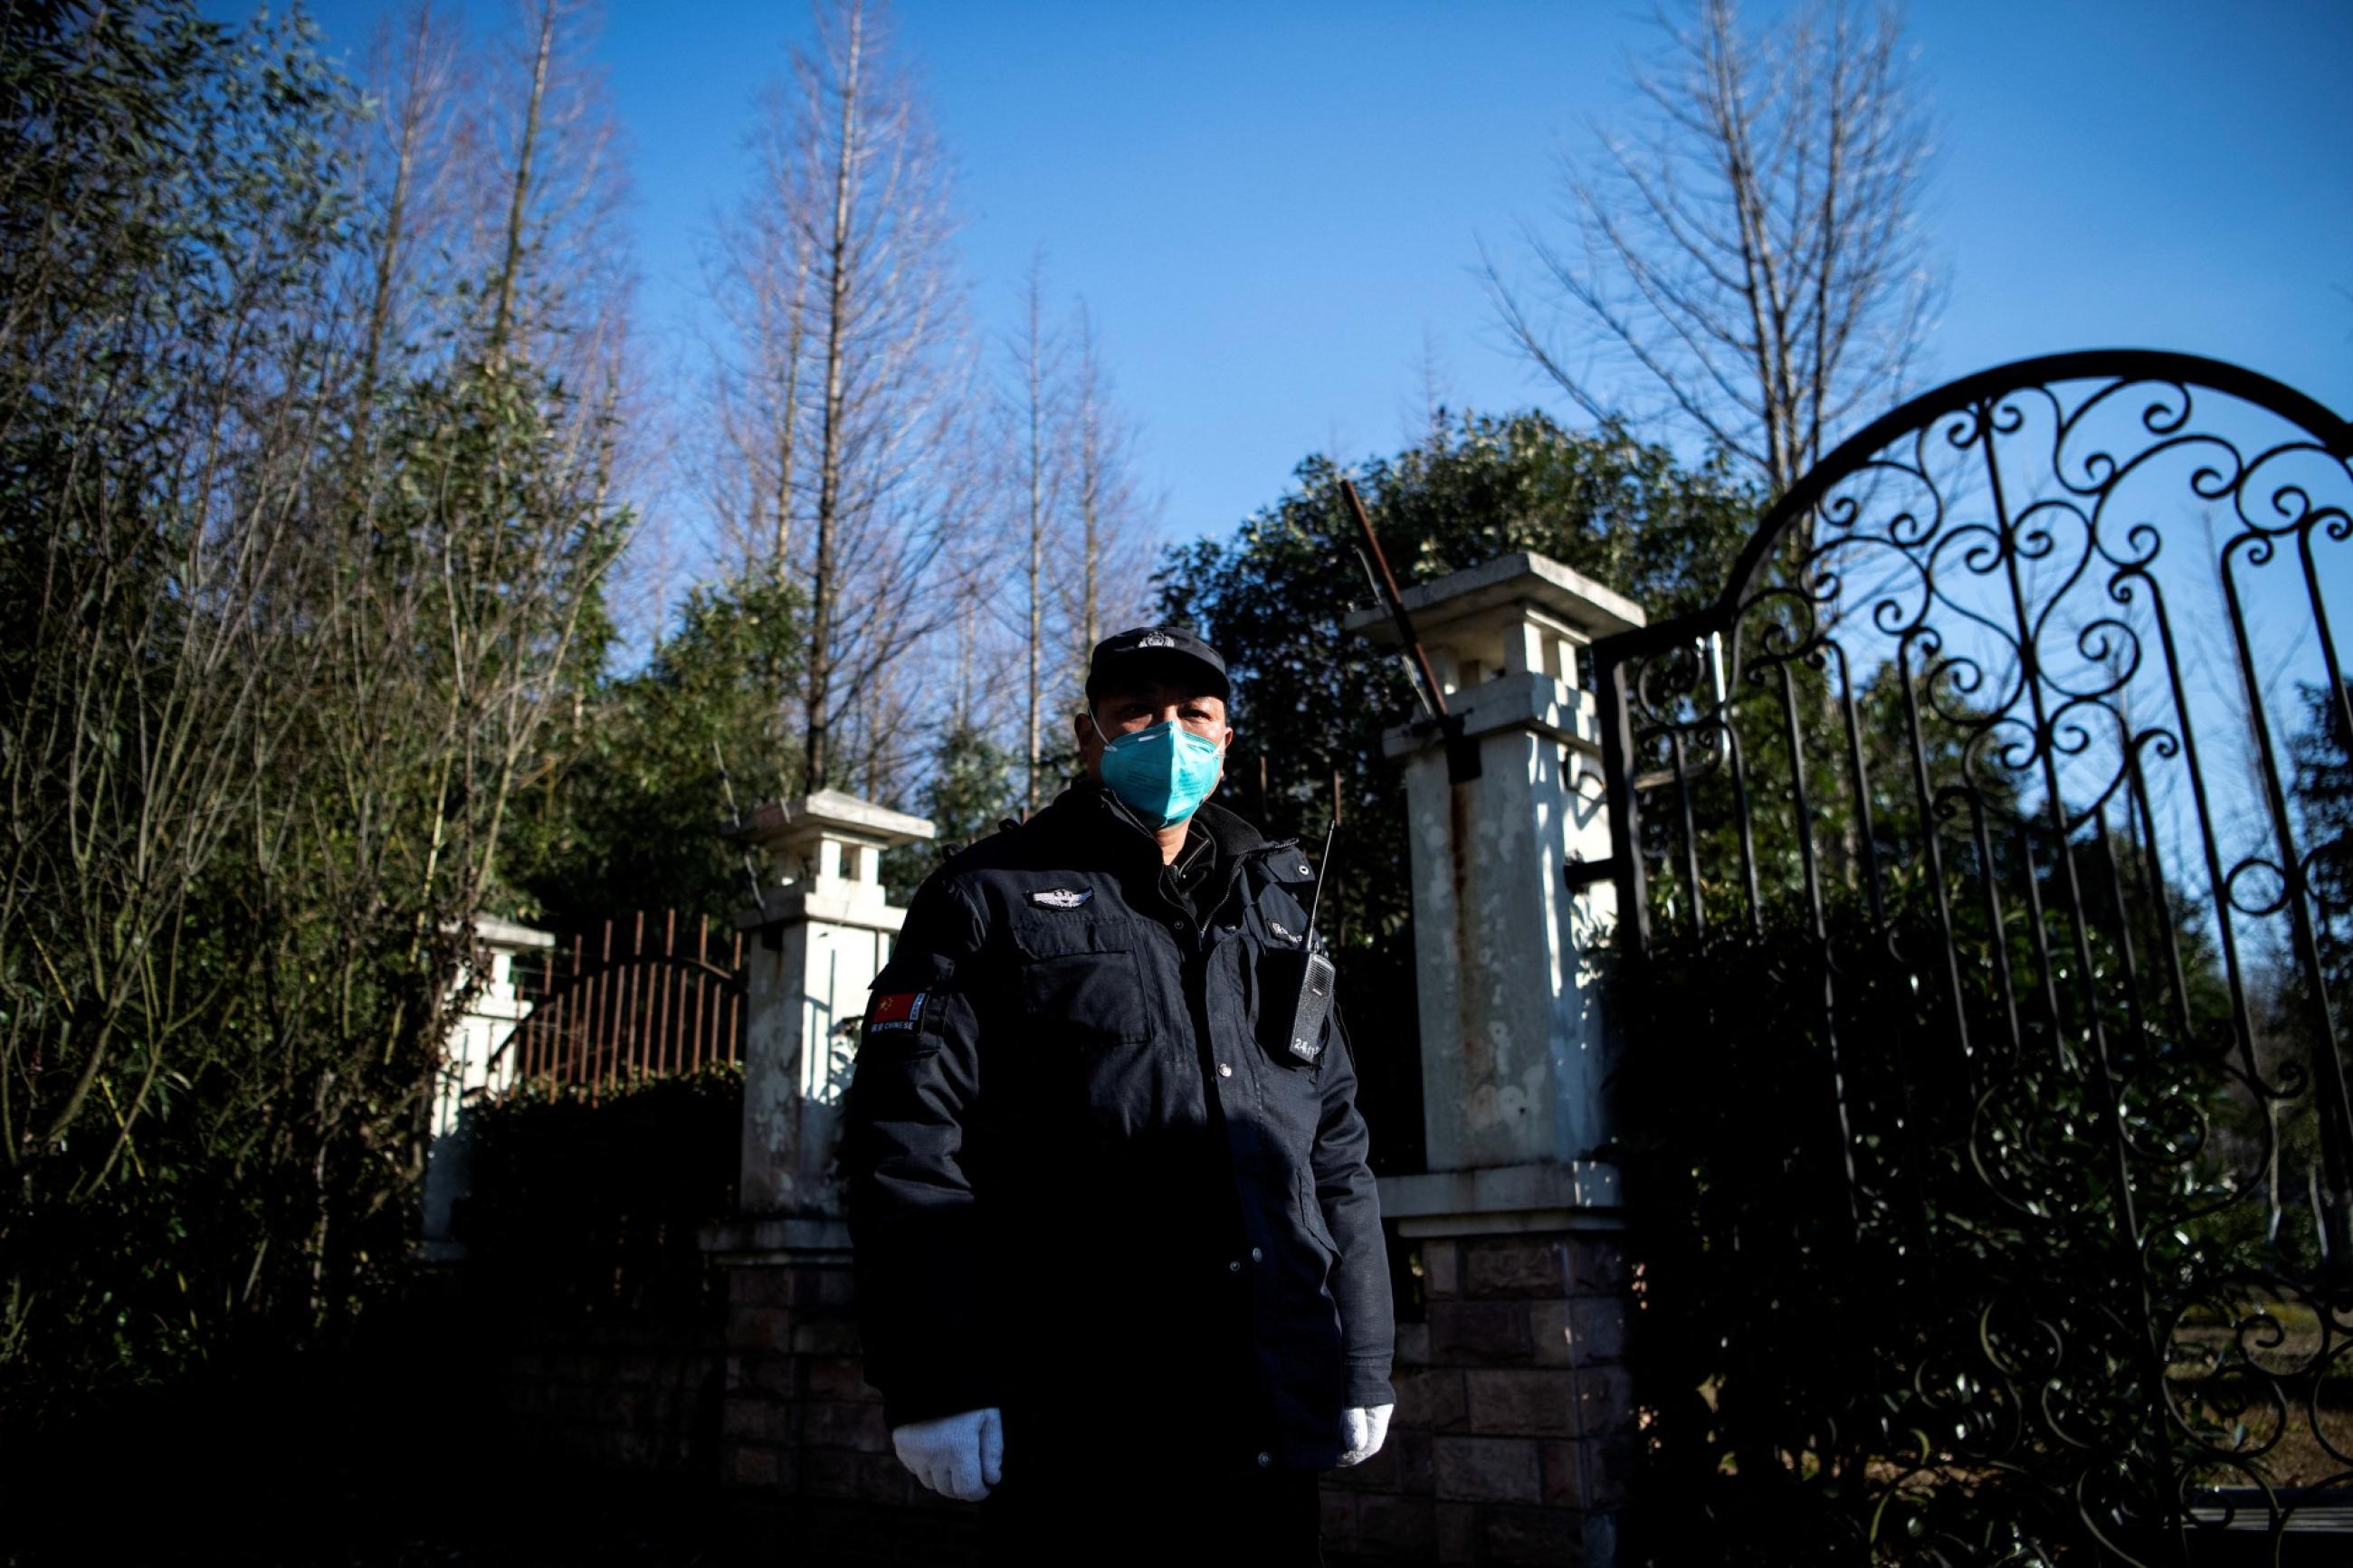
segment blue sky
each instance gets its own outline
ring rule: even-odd
[[[1396,448],[1419,400],[1425,338],[1451,403],[1490,410],[1556,402],[1503,347],[1472,268],[1481,237],[1509,247],[1517,219],[1546,211],[1556,150],[1588,148],[1588,121],[1629,116],[1626,58],[1653,40],[1642,5],[1525,3],[1161,4],[900,0],[896,42],[926,82],[936,125],[959,170],[965,258],[978,307],[1002,323],[1033,252],[1043,247],[1050,289],[1090,301],[1122,396],[1142,428],[1142,477],[1166,498],[1169,537],[1223,531],[1282,492],[1293,465],[1316,449],[1358,457]],[[2240,362],[2353,409],[2353,216],[2345,106],[2353,102],[2353,5],[1974,2],[1913,5],[1912,29],[1941,132],[1928,220],[1952,267],[1952,293],[1926,364],[1936,380],[2031,353],[2110,344],[2179,348]],[[614,0],[597,51],[633,153],[643,327],[656,359],[682,381],[695,371],[699,243],[744,186],[754,98],[810,26],[802,5]],[[336,0],[317,8],[332,45],[361,46],[385,6]]]

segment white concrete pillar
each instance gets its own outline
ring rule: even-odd
[[[886,902],[881,880],[881,855],[887,847],[934,837],[933,824],[835,791],[822,791],[797,802],[765,804],[738,835],[764,857],[762,903],[738,916],[738,928],[757,933],[745,956],[744,1101],[739,1205],[745,1215],[839,1215],[842,1203],[829,1172],[838,1142],[840,1095],[846,1087],[871,984],[890,955],[905,911]]]
[[[473,921],[474,952],[459,984],[474,986],[473,996],[446,1039],[438,1069],[423,1192],[422,1255],[427,1261],[454,1261],[463,1256],[463,1247],[451,1237],[457,1205],[470,1195],[473,1142],[472,1108],[484,1097],[503,1091],[513,1084],[517,1062],[505,1047],[533,1004],[523,994],[513,968],[516,957],[527,953],[543,962],[556,940],[551,932],[484,915]]]
[[[1467,672],[1448,700],[1481,759],[1478,778],[1453,784],[1441,735],[1416,724],[1389,731],[1386,749],[1406,767],[1428,1155],[1433,1172],[1588,1162],[1609,1134],[1605,1106],[1608,1047],[1599,1017],[1595,952],[1616,917],[1614,886],[1605,879],[1573,892],[1563,873],[1568,862],[1603,860],[1610,853],[1595,700],[1574,685],[1576,648],[1595,637],[1643,624],[1642,612],[1629,600],[1540,555],[1518,552],[1414,588],[1404,598],[1434,668]],[[1386,639],[1390,619],[1376,609],[1351,616],[1349,628]],[[1469,670],[1495,673],[1473,683]]]
[[[1600,1155],[1612,1132],[1608,1095],[1613,1047],[1599,1011],[1598,952],[1616,915],[1612,882],[1571,889],[1565,868],[1609,855],[1596,704],[1576,683],[1577,649],[1594,637],[1642,624],[1639,607],[1542,556],[1516,553],[1413,589],[1404,598],[1434,667],[1464,672],[1448,703],[1478,762],[1477,777],[1451,777],[1444,735],[1431,725],[1405,725],[1385,738],[1406,771],[1428,1173],[1381,1178],[1381,1209],[1413,1251],[1428,1308],[1417,1377],[1471,1391],[1466,1410],[1427,1432],[1440,1497],[1467,1542],[1495,1529],[1593,1568],[1618,1563],[1618,1519],[1642,1437],[1623,1344],[1634,1310],[1618,1169]],[[1393,637],[1385,612],[1352,616],[1350,629]],[[1401,1409],[1396,1442],[1412,1441],[1419,1416]]]

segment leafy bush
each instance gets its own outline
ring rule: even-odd
[[[2228,1003],[2193,984],[2185,1020],[2148,970],[2123,963],[2122,930],[2148,917],[2147,900],[2093,907],[2084,932],[2092,969],[2083,972],[2069,921],[2047,911],[2042,931],[2015,899],[1999,932],[1957,904],[1949,940],[1922,884],[1898,880],[1883,921],[1850,897],[1832,901],[1819,931],[1802,904],[1774,903],[1756,923],[1723,920],[1701,936],[1662,931],[1648,954],[1618,954],[1611,994],[1631,1048],[1621,1081],[1641,1304],[1635,1354],[1651,1452],[1638,1504],[1642,1561],[1659,1563],[2057,1562],[2100,1528],[2121,1539],[2148,1527],[2184,1479],[2247,1482],[2210,1461],[2237,1446],[2258,1473],[2267,1461],[2231,1429],[2230,1390],[2196,1382],[2185,1324],[2268,1258],[2245,1217],[2262,1211],[2211,1131],[2243,1099],[2227,1069]],[[2109,846],[2081,838],[2070,846],[2082,886],[2108,886]]]
[[[404,1280],[438,1055],[464,995],[472,921],[498,899],[501,833],[561,710],[609,635],[600,587],[628,521],[609,500],[610,423],[537,354],[561,341],[566,317],[519,242],[475,276],[424,285],[388,262],[402,234],[375,232],[358,157],[362,109],[298,18],[234,27],[205,19],[192,1],[0,7],[0,783],[7,793],[0,943],[0,1418],[29,1426],[254,1346],[292,1351],[333,1341]],[[518,195],[506,222],[528,226],[536,210]]]
[[[733,1213],[740,1162],[743,1082],[739,1068],[723,1063],[685,1076],[646,1079],[590,1102],[581,1095],[527,1090],[477,1110],[472,1192],[457,1218],[456,1236],[467,1244],[469,1272],[492,1310],[586,1318],[619,1314],[694,1323],[713,1305],[724,1280],[698,1245],[700,1226]]]

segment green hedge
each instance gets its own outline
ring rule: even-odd
[[[1627,1183],[1640,1272],[1636,1371],[1649,1449],[1636,1503],[1638,1561],[1652,1563],[2054,1563],[2092,1549],[2092,1525],[2120,1540],[2145,1530],[2180,1477],[2245,1486],[2253,1475],[2215,1466],[2159,1413],[2167,1384],[2202,1438],[2228,1449],[2231,1411],[2154,1360],[2165,1322],[2261,1260],[2260,1203],[2229,1194],[2224,1129],[2248,1115],[2221,1054],[2229,1028],[2209,987],[2193,983],[2188,1030],[2148,969],[2126,965],[2114,929],[2094,919],[2088,982],[2065,922],[2052,913],[2046,943],[2014,907],[1997,942],[1966,907],[1947,944],[1923,888],[1896,889],[1885,921],[1851,905],[1831,910],[1824,936],[1800,910],[1657,940],[1649,955],[1618,957],[1611,993],[1630,1049],[1622,1075]],[[2090,1026],[2095,1013],[2135,1149],[2120,1167]],[[2101,847],[2081,842],[2073,849],[2087,869]]]
[[[539,1315],[649,1316],[687,1322],[715,1309],[723,1281],[699,1247],[698,1229],[735,1211],[744,1083],[738,1067],[723,1064],[686,1076],[649,1079],[603,1093],[594,1105],[577,1094],[520,1093],[479,1111],[470,1196],[462,1204],[453,1228],[467,1247],[470,1281],[492,1306]]]

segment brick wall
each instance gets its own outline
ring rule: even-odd
[[[1428,1321],[1400,1324],[1396,1377],[1399,1403],[1384,1452],[1359,1468],[1333,1473],[1324,1485],[1325,1548],[1336,1559],[1574,1566],[1607,1560],[1637,1442],[1623,1352],[1630,1302],[1622,1246],[1607,1233],[1556,1232],[1423,1239],[1419,1247]]]
[[[1606,1562],[1637,1442],[1623,1352],[1630,1305],[1622,1246],[1607,1232],[1550,1232],[1430,1238],[1416,1242],[1427,1319],[1400,1323],[1395,1379],[1400,1401],[1383,1452],[1362,1466],[1327,1475],[1323,1491],[1326,1555],[1335,1565],[1406,1562],[1551,1565],[1568,1568]],[[617,1326],[538,1337],[511,1357],[509,1411],[555,1452],[599,1467],[717,1476],[740,1504],[765,1516],[759,1538],[807,1563],[958,1566],[975,1560],[976,1511],[923,1491],[894,1458],[878,1395],[863,1383],[846,1252],[731,1261],[723,1325],[694,1334]]]
[[[619,1322],[522,1329],[507,1355],[502,1392],[506,1428],[532,1458],[601,1468],[708,1476],[717,1455],[723,1348],[716,1330],[692,1331],[671,1324]]]
[[[879,1395],[864,1383],[854,1315],[850,1268],[846,1252],[799,1259],[786,1258],[730,1264],[719,1473],[746,1500],[772,1515],[774,1539],[800,1560],[830,1564],[964,1564],[976,1559],[977,1521],[971,1508],[940,1499],[916,1483],[893,1453]]]

